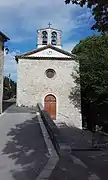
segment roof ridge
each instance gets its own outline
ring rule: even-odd
[[[45,28],[41,28],[36,31],[40,31],[39,30],[51,29],[62,32],[62,30],[55,28],[51,27],[47,27]]]
[[[35,49],[31,51],[29,51],[26,53],[20,54],[22,55],[18,55],[14,58],[18,58],[16,59],[21,58],[22,58],[26,56],[27,57],[29,55],[31,55],[35,53],[39,52],[48,48],[50,48],[64,54],[68,56],[73,57],[74,55],[74,57],[77,55],[72,54],[69,52],[59,48],[55,46],[53,46],[50,44],[47,45],[36,49]]]

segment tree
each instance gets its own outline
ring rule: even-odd
[[[71,2],[73,3],[71,4],[76,4],[82,7],[85,5],[87,5],[87,8],[90,8],[92,11],[92,15],[94,16],[95,24],[91,27],[94,31],[96,28],[99,32],[108,33],[108,0],[66,0],[65,3],[68,4]]]
[[[82,102],[81,103],[82,107],[82,111],[83,121],[85,118],[89,128],[89,129],[93,129],[93,128],[96,124],[100,124],[101,125],[106,122],[108,122],[108,71],[108,36],[106,35],[96,36],[94,35],[83,40],[77,45],[75,47],[72,51],[72,53],[77,55],[77,57],[76,61],[79,61],[80,67],[80,78],[79,80],[79,76],[74,76],[75,81],[77,84],[76,89],[72,90],[71,94],[70,95],[70,99],[75,102],[76,102],[77,106],[79,102],[77,98],[76,92],[78,92],[79,83],[80,81],[81,87],[81,98]]]
[[[9,78],[5,76],[4,78],[3,89],[3,99],[9,99],[13,97],[15,94],[16,96],[16,83],[10,79],[9,81]]]

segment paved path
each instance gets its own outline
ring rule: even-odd
[[[71,146],[72,150],[71,157],[68,157],[60,158],[60,160],[53,172],[51,178],[50,176],[50,180],[59,180],[59,178],[63,180],[82,180],[80,179],[87,180],[108,180],[108,149],[98,150],[92,150],[92,134],[89,132],[76,129],[77,128],[69,127],[63,123],[58,123],[57,121],[57,126],[58,126],[61,132],[61,133],[67,141]],[[108,142],[108,137],[104,137],[106,143],[107,140]]]
[[[13,105],[7,108],[4,115],[0,116],[0,180],[36,180],[36,177],[40,177],[45,178],[42,176],[48,177],[49,171],[53,165],[55,166],[49,178],[46,178],[46,180],[82,180],[108,180],[108,149],[101,151],[89,151],[92,146],[92,135],[90,132],[86,132],[70,127],[63,123],[59,123],[56,121],[59,128],[62,134],[67,141],[72,147],[72,152],[70,156],[60,157],[56,164],[54,165],[54,158],[50,159],[51,157],[46,146],[40,126],[38,119],[36,115],[36,109],[20,108],[16,107],[13,103]]]
[[[39,174],[47,162],[49,158],[49,154],[44,140],[38,120],[36,116],[36,114],[34,114],[34,109],[33,111],[22,108],[16,108],[14,104],[12,108],[11,106],[4,114],[0,116],[0,180],[36,180],[36,178]]]
[[[91,171],[91,175],[92,174],[98,175],[96,176],[99,177],[99,180],[108,180],[108,150],[104,151],[106,150],[102,151],[81,151],[77,152],[79,151],[75,151],[71,154],[73,154],[77,157],[80,158],[81,161],[85,164],[86,164],[86,165],[88,169],[90,173]],[[97,178],[96,180],[98,180]]]

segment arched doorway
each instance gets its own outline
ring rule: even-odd
[[[56,97],[54,95],[50,94],[46,96],[44,100],[44,110],[47,111],[53,120],[56,120]]]

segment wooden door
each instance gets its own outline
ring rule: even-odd
[[[51,95],[47,95],[45,98],[44,103],[44,107],[45,111],[47,111],[53,120],[56,120],[56,100],[55,96],[54,96],[50,94]]]

